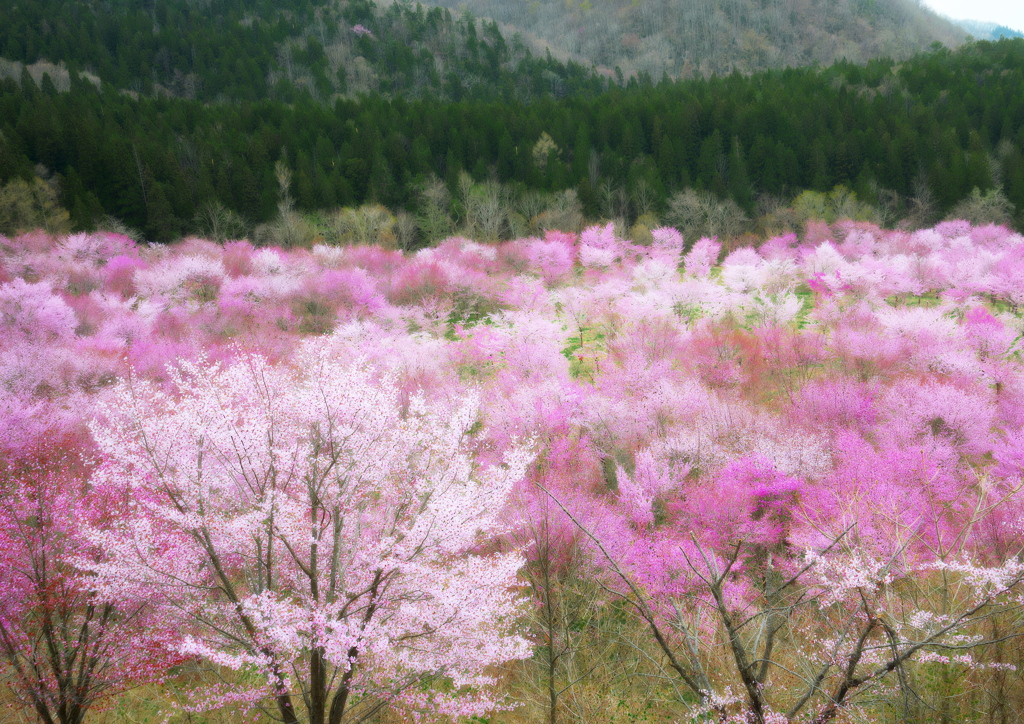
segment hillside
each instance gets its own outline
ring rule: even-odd
[[[537,57],[521,41],[505,38],[494,23],[461,17],[439,7],[426,8],[408,3],[379,5],[367,0],[210,0],[204,3],[170,0],[141,4],[127,0],[22,0],[15,4],[0,4],[0,76],[19,81],[25,65],[38,85],[45,70],[59,90],[68,90],[70,70],[136,95],[166,96],[212,102],[279,100],[291,103],[303,95],[325,103],[369,93],[458,100],[469,94],[478,99],[527,100],[547,94],[564,95],[582,89],[599,90],[603,85],[590,68]]]
[[[326,106],[303,94],[296,102],[210,103],[174,98],[138,98],[79,79],[64,94],[48,83],[0,81],[0,184],[52,175],[75,227],[89,229],[110,215],[160,241],[197,229],[196,211],[219,204],[254,224],[276,222],[283,208],[314,215],[373,202],[419,216],[424,241],[447,233],[430,220],[453,215],[459,224],[494,221],[488,237],[511,233],[513,215],[536,218],[552,196],[575,192],[585,217],[636,221],[645,215],[685,226],[686,192],[711,193],[753,219],[772,211],[761,202],[793,197],[808,189],[823,195],[840,185],[887,212],[891,221],[914,216],[917,224],[943,218],[974,193],[1005,191],[1005,200],[1024,212],[1024,39],[969,44],[958,50],[924,53],[900,64],[884,61],[657,83],[636,79],[601,94],[519,101],[367,96]],[[1000,204],[999,218],[1013,217],[1013,207],[993,195]]]
[[[965,40],[965,31],[911,0],[586,0],[580,3],[544,0],[430,0],[433,4],[466,10],[519,28],[524,34],[550,44],[557,53],[608,69],[619,67],[626,76],[644,70],[657,79],[665,71],[672,77],[688,77],[694,74],[741,72],[829,63],[842,59],[858,62],[881,56],[903,58],[939,42],[952,48]]]

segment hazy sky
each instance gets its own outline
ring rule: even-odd
[[[1024,1],[1020,0],[923,0],[925,4],[940,13],[956,19],[980,20],[998,23],[1019,31],[1024,32]]]

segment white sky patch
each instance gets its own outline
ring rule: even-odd
[[[936,11],[951,18],[992,22],[1009,27],[1020,32],[1024,32],[1024,3],[1019,0],[924,0],[924,4]]]

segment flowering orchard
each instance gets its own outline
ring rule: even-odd
[[[247,241],[143,246],[113,234],[0,238],[0,657],[11,704],[46,722],[80,722],[131,686],[183,693],[171,716],[227,707],[288,722],[441,721],[488,716],[494,721],[674,721],[769,722],[1007,720],[1024,702],[1017,671],[1024,599],[1024,366],[1024,238],[1002,228],[947,222],[927,231],[887,231],[865,224],[819,225],[724,255],[715,239],[685,241],[674,229],[657,229],[649,246],[617,238],[611,226],[486,246],[458,237],[410,256],[373,247],[253,248]],[[217,671],[214,687],[186,672]]]

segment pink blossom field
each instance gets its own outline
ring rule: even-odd
[[[141,685],[178,691],[162,717],[224,709],[258,720],[339,724],[360,721],[708,721],[736,723],[927,721],[934,710],[962,721],[1020,709],[1024,530],[1024,236],[956,221],[912,233],[843,222],[722,254],[717,240],[685,240],[673,229],[657,229],[648,247],[617,238],[611,226],[489,245],[458,238],[409,255],[363,246],[287,250],[190,239],[172,246],[140,245],[111,233],[0,238],[0,659],[10,707],[63,723],[111,715],[118,696]],[[218,679],[180,672],[219,671]]]

